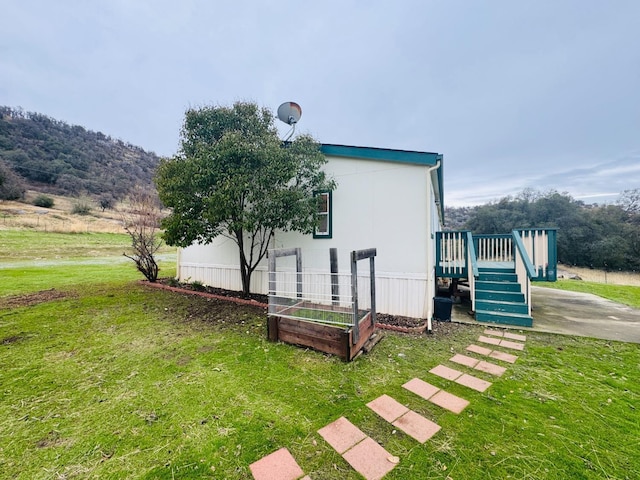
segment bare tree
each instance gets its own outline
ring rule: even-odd
[[[623,210],[629,214],[640,214],[640,188],[629,190],[624,190],[619,196],[617,203]]]
[[[123,213],[123,220],[124,228],[132,240],[133,254],[122,253],[128,258],[134,261],[138,270],[151,282],[155,282],[158,276],[159,268],[155,259],[154,255],[162,245],[162,241],[159,235],[159,228],[162,215],[160,204],[156,193],[137,186],[129,197],[128,208]]]

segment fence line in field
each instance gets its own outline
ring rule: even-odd
[[[596,269],[568,266],[558,264],[558,279],[564,279],[571,278],[576,275],[585,281],[618,285],[636,286],[640,286],[640,273],[615,271],[615,272]]]

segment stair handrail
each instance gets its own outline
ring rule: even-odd
[[[514,247],[516,274],[517,274],[519,283],[524,287],[524,294],[526,303],[528,307],[528,312],[531,316],[531,279],[537,276],[537,272],[527,252],[521,237],[518,231],[513,230],[512,233]]]
[[[471,311],[475,311],[475,282],[479,275],[479,271],[476,252],[475,249],[475,245],[473,241],[473,235],[471,231],[466,231],[467,255],[467,275],[470,291],[471,307]]]

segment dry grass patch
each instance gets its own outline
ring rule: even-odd
[[[563,273],[566,272],[572,276],[576,275],[585,281],[589,282],[610,284],[617,285],[640,286],[640,273],[628,272],[607,272],[603,270],[569,266],[561,264],[558,266],[559,276],[567,274]]]
[[[0,202],[0,229],[11,229],[22,228],[40,231],[64,233],[84,233],[88,232],[103,233],[124,233],[121,215],[117,209],[102,211],[97,203],[89,215],[80,215],[72,213],[76,199],[52,195],[47,195],[55,200],[52,208],[37,207],[31,203],[39,193],[28,191],[24,202],[6,201]]]

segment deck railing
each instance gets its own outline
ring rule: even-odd
[[[467,277],[469,285],[470,290],[471,310],[473,311],[475,308],[475,282],[479,275],[479,271],[477,259],[473,241],[473,237],[470,231],[466,232],[467,242],[467,261],[468,267],[467,271],[468,275]]]
[[[504,234],[498,235],[473,235],[473,240],[476,252],[478,262],[512,262],[514,259],[513,244],[511,235]]]
[[[533,281],[557,281],[557,267],[556,229],[522,229],[514,230],[511,234],[495,235],[473,235],[468,231],[446,231],[438,232],[436,238],[436,275],[440,277],[455,278],[469,278],[470,252],[474,251],[476,263],[481,266],[486,263],[513,263],[516,259],[516,252],[514,248],[514,232],[521,238],[523,250],[528,256],[534,268],[535,272],[531,279]],[[473,249],[468,248],[473,245]]]
[[[521,237],[523,246],[526,251],[535,271],[531,279],[534,281],[557,281],[557,256],[556,237],[557,233],[556,229],[522,229],[513,231]]]
[[[525,299],[525,302],[528,307],[528,314],[531,315],[531,304],[530,300],[531,292],[531,280],[535,277],[537,273],[526,249],[521,236],[517,230],[512,231],[513,243],[515,246],[515,268],[518,281],[522,288]]]
[[[555,281],[557,277],[556,229],[520,229],[504,235],[473,235],[468,231],[450,231],[438,232],[436,236],[436,276],[443,277],[468,279],[472,311],[475,307],[475,282],[479,275],[479,267],[497,264],[514,267],[531,316],[531,281]]]
[[[466,231],[439,231],[436,236],[436,274],[438,277],[457,278],[467,278],[468,274],[467,262],[469,245],[468,240],[470,232]]]

